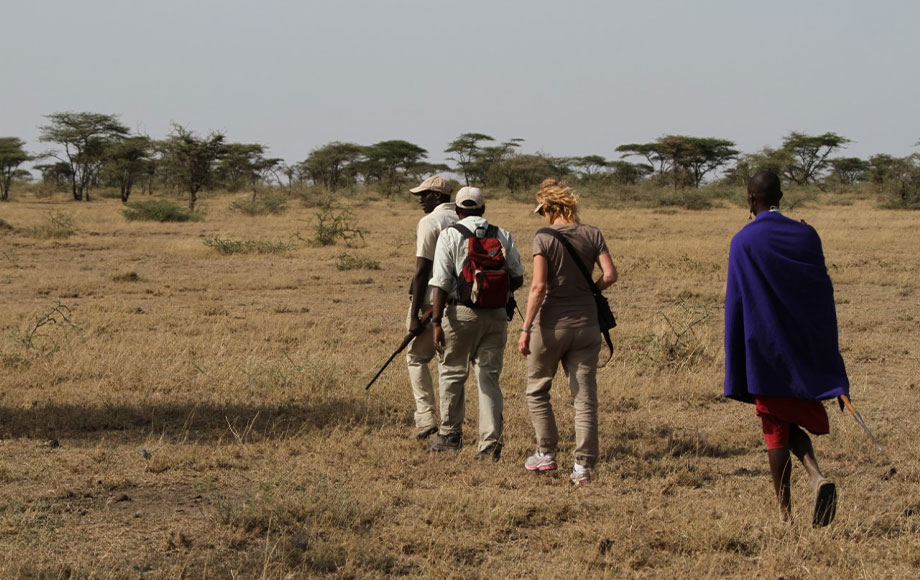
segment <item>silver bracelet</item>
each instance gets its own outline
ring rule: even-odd
[[[531,328],[529,327],[525,328],[522,328],[521,332],[524,333],[530,334],[531,332]]]

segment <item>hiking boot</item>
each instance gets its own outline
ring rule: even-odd
[[[433,451],[459,451],[462,446],[461,434],[457,433],[449,433],[451,434],[443,435],[439,434],[430,439],[430,446]]]
[[[482,461],[489,460],[493,462],[498,462],[500,459],[502,448],[502,444],[494,443],[477,454],[477,459]]]
[[[583,486],[591,483],[592,479],[591,473],[588,469],[576,464],[570,476],[570,480],[575,487]]]
[[[555,458],[555,453],[544,453],[538,450],[525,461],[525,467],[527,470],[540,472],[557,469],[557,464]]]
[[[437,433],[439,427],[432,425],[427,427],[423,428],[416,432],[415,438],[420,440],[429,438],[433,434]]]

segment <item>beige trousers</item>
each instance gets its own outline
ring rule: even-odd
[[[503,415],[503,398],[499,383],[507,334],[508,321],[504,308],[490,309],[472,309],[462,305],[447,305],[442,324],[445,337],[445,351],[439,358],[439,376],[441,420],[439,434],[461,433],[465,415],[465,383],[469,375],[471,363],[477,380],[479,395],[479,440],[478,447],[481,452],[494,444],[502,445]]]
[[[555,453],[558,443],[558,431],[550,399],[550,388],[560,362],[568,378],[571,394],[574,400],[576,445],[575,450],[575,462],[588,468],[594,468],[598,455],[598,427],[596,370],[601,344],[601,335],[598,326],[559,329],[534,327],[530,342],[531,353],[527,358],[527,381],[526,398],[539,450],[545,453]]]
[[[407,347],[406,356],[408,373],[416,408],[414,415],[415,424],[419,429],[438,425],[438,419],[435,409],[435,393],[429,364],[435,356],[431,326],[427,325],[421,334],[415,337]],[[412,314],[410,311],[407,315],[406,326],[408,330]],[[428,305],[422,305],[421,310],[427,309]]]

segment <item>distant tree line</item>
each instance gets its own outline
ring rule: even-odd
[[[767,147],[755,153],[740,153],[732,140],[684,135],[665,135],[650,142],[619,145],[615,160],[599,155],[565,157],[520,152],[524,140],[518,137],[500,141],[485,133],[463,133],[443,149],[452,165],[429,163],[427,150],[406,140],[389,140],[367,145],[335,141],[312,150],[303,161],[290,164],[268,155],[266,145],[229,142],[219,131],[202,136],[176,123],[164,140],[133,133],[114,115],[85,112],[49,113],[38,139],[57,148],[41,155],[26,152],[21,138],[0,136],[0,199],[7,200],[12,183],[32,176],[22,165],[34,161],[44,183],[71,190],[74,200],[90,200],[91,191],[100,187],[116,187],[125,203],[137,187],[149,194],[154,187],[183,192],[193,210],[200,190],[214,188],[236,191],[271,186],[292,189],[299,184],[320,187],[331,192],[360,185],[371,187],[388,197],[435,173],[455,173],[465,184],[519,191],[533,188],[547,177],[564,177],[601,188],[644,184],[675,189],[696,188],[712,180],[742,186],[756,171],[773,170],[795,185],[826,187],[870,183],[890,193],[900,207],[920,207],[920,157],[916,154],[901,158],[881,154],[865,159],[835,156],[851,141],[831,131],[817,136],[791,131],[777,148]]]

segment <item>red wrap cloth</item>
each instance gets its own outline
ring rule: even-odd
[[[761,417],[763,428],[764,438],[768,449],[775,449],[789,447],[790,425],[794,424],[816,435],[829,434],[829,420],[822,401],[794,399],[790,398],[755,395],[754,399],[757,416]]]

